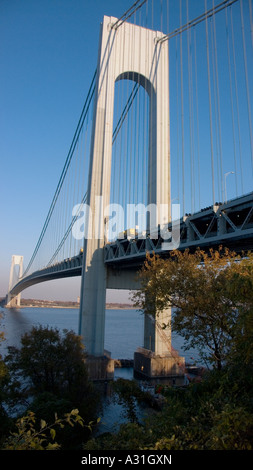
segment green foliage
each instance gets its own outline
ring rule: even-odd
[[[85,365],[83,360],[85,356],[81,342],[81,338],[70,331],[65,330],[61,336],[59,329],[47,328],[41,326],[32,328],[31,332],[25,333],[21,340],[21,348],[19,349],[13,347],[9,348],[9,354],[7,361],[11,370],[21,377],[30,378],[29,387],[33,392],[38,393],[45,391],[57,394],[61,394],[75,396],[76,399],[79,394],[79,399],[85,396],[87,385],[87,374]],[[84,390],[81,389],[83,384]]]
[[[9,348],[9,354],[6,359],[10,380],[6,387],[6,395],[4,400],[11,406],[24,405],[24,398],[29,399],[29,413],[34,413],[39,421],[53,422],[55,413],[62,416],[67,414],[70,410],[78,408],[84,422],[88,423],[95,420],[99,402],[98,394],[94,390],[93,385],[89,380],[84,360],[85,354],[81,338],[71,331],[64,330],[62,334],[56,329],[45,328],[41,327],[35,327],[21,338],[21,348]],[[90,435],[90,429],[86,426],[76,428],[60,426],[58,432],[58,441],[63,449],[78,449],[87,439]],[[29,419],[24,421],[24,425],[31,426],[33,422],[33,415],[28,414]],[[41,441],[37,440],[38,446]],[[6,428],[3,433],[6,435]]]
[[[62,335],[58,329],[46,328],[41,326],[33,328],[21,338],[21,348],[9,348],[9,355],[6,360],[9,368],[12,374],[12,379],[19,380],[22,385],[22,393],[24,394],[36,396],[42,393],[47,392],[70,401],[75,408],[77,406],[85,420],[90,418],[90,413],[93,414],[97,406],[97,397],[92,385],[88,378],[87,370],[84,362],[85,354],[80,336],[71,331],[64,330]],[[27,385],[24,390],[24,383]]]
[[[140,425],[136,423],[130,423],[130,422],[121,425],[118,433],[106,433],[101,436],[94,438],[90,440],[83,446],[84,450],[136,450],[145,448],[147,443],[151,444],[152,440],[148,440],[148,434],[152,437],[152,430],[147,431],[147,429]]]
[[[253,450],[253,402],[252,398],[253,382],[253,257],[251,253],[244,257],[240,257],[226,250],[206,254],[199,250],[195,254],[174,252],[167,261],[155,256],[148,256],[140,275],[142,284],[140,291],[135,295],[136,305],[147,314],[156,315],[170,305],[177,310],[171,327],[184,337],[189,346],[209,347],[210,353],[209,358],[210,362],[214,361],[216,367],[207,372],[200,383],[193,383],[184,388],[165,388],[160,390],[164,394],[165,402],[161,410],[151,414],[142,424],[128,423],[122,426],[118,433],[103,435],[86,443],[85,450],[99,449],[202,450]],[[117,386],[122,403],[129,407],[129,420],[134,412],[135,387],[131,383],[127,385],[119,382]]]
[[[48,392],[44,392],[36,396],[29,407],[30,410],[35,413],[37,420],[44,420],[49,423],[53,422],[55,416],[55,412],[58,416],[64,416],[73,408],[73,403],[69,400],[65,398],[57,396]],[[60,428],[57,431],[57,438],[59,443],[60,441],[62,449],[68,449],[75,448],[81,441],[85,441],[90,435],[89,429],[85,426],[81,429],[77,426],[73,428],[69,426],[65,426],[64,428]]]
[[[146,449],[153,450],[253,450],[253,406],[250,392],[244,391],[241,395],[234,395],[234,391],[227,371],[217,371],[213,370],[201,383],[191,384],[184,389],[168,388],[164,391],[166,402],[162,409],[151,414],[145,419],[142,425],[130,422],[122,425],[117,433],[107,433],[94,439],[89,440],[84,446],[84,450],[142,450]]]
[[[45,420],[40,420],[38,427],[35,414],[31,411],[28,411],[28,414],[17,420],[16,425],[17,431],[11,433],[11,434],[3,445],[3,450],[60,450],[60,445],[55,441],[56,433],[55,428],[59,427],[59,428],[63,429],[67,423],[72,427],[77,423],[83,427],[84,425],[83,420],[76,409],[68,413],[61,419],[56,415],[53,423],[49,425]]]
[[[225,249],[221,248],[217,251],[210,250],[209,254],[199,249],[194,253],[190,253],[188,249],[183,252],[174,251],[168,259],[163,259],[156,255],[152,256],[148,254],[145,264],[140,273],[141,287],[134,297],[137,306],[146,314],[159,316],[160,312],[169,307],[173,307],[175,311],[172,323],[173,330],[185,338],[186,348],[197,347],[202,357],[220,369],[228,359],[232,349],[238,350],[238,342],[244,349],[246,340],[247,353],[252,357],[252,322],[253,300],[252,292],[253,284],[253,256],[250,252],[245,256],[239,256]],[[244,328],[247,322],[247,330]],[[249,347],[251,343],[251,351]]]
[[[8,431],[11,425],[11,419],[9,418],[4,406],[3,405],[6,401],[8,397],[8,392],[7,392],[9,385],[10,378],[8,369],[3,359],[1,353],[0,356],[0,442],[2,439]],[[4,334],[0,331],[0,343],[5,340]],[[0,315],[0,320],[2,317],[2,315]]]
[[[142,287],[136,296],[136,304],[146,313],[154,315],[171,305],[177,310],[171,327],[184,337],[189,346],[210,347],[209,360],[217,365],[204,376],[201,383],[193,383],[184,388],[159,388],[166,400],[161,410],[153,410],[140,425],[137,414],[137,403],[149,403],[150,397],[141,391],[135,381],[120,379],[112,384],[119,403],[123,406],[128,422],[122,425],[117,433],[107,433],[87,441],[87,434],[80,434],[85,450],[253,450],[253,294],[253,256],[249,253],[247,257],[239,257],[226,250],[205,254],[199,250],[195,254],[174,252],[169,260],[149,256],[141,274]],[[85,429],[83,423],[91,420],[97,405],[97,396],[88,380],[83,359],[85,355],[79,338],[71,332],[66,332],[61,336],[58,330],[36,328],[23,338],[21,350],[11,349],[7,365],[2,362],[0,372],[0,399],[5,400],[10,378],[14,384],[18,378],[25,380],[27,393],[35,397],[26,415],[19,419],[4,445],[5,449],[64,449],[66,441],[71,449],[75,447],[74,431],[78,429],[77,422]],[[1,426],[4,421],[0,412]],[[87,428],[90,432],[91,422]]]
[[[184,408],[185,416],[183,420],[178,417],[178,409],[177,405],[172,403],[164,413],[164,419],[168,413],[172,414],[174,418],[167,423],[163,420],[164,427],[162,436],[158,436],[157,440],[152,448],[159,450],[165,449],[172,450],[252,450],[253,446],[253,424],[252,413],[242,407],[229,403],[216,403],[216,405],[210,397],[210,401],[199,401],[199,410],[191,413],[189,408]]]

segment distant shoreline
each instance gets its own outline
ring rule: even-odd
[[[51,301],[31,299],[21,299],[21,304],[19,308],[55,308],[78,309],[80,306],[80,304],[76,302],[66,301]],[[118,303],[107,303],[106,305],[106,309],[134,309],[136,308],[132,305],[134,304]]]

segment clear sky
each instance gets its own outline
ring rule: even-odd
[[[105,15],[119,17],[133,4],[132,0],[0,0],[0,210],[1,218],[0,241],[0,296],[6,295],[8,288],[10,263],[12,254],[24,254],[25,262],[29,261],[48,211],[93,75],[96,68],[100,23]],[[76,299],[79,294],[80,278],[42,284],[28,289],[21,295],[29,296],[59,298],[61,293],[65,293],[64,298]]]
[[[0,0],[0,215],[1,219],[0,240],[0,296],[7,294],[11,259],[12,254],[23,255],[27,265],[35,247],[56,188],[96,66],[100,23],[105,15],[119,17],[133,4],[132,0]],[[23,297],[75,300],[79,294],[80,278],[40,284],[24,291]],[[203,11],[204,1],[193,0],[195,11],[193,17]],[[176,117],[172,124],[173,138],[176,134]],[[228,171],[233,168],[229,162],[223,171]],[[235,196],[228,183],[229,196]],[[118,300],[114,294],[109,296],[109,300]],[[160,0],[154,0],[154,4],[159,8]],[[201,4],[200,12],[195,8]],[[174,79],[177,72],[174,66]],[[212,5],[212,1],[208,0],[208,5]],[[174,26],[178,25],[178,16]],[[164,16],[161,21],[167,22]],[[173,196],[177,196],[177,188]],[[128,299],[128,294],[122,298]]]

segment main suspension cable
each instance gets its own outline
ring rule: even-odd
[[[174,37],[177,35],[182,33],[188,29],[194,26],[195,26],[209,18],[226,8],[230,6],[240,0],[224,0],[224,1],[209,10],[208,10],[196,18],[187,23],[179,28],[178,28],[159,39],[156,41],[161,43]]]
[[[26,269],[23,275],[24,277],[29,270],[37,254],[40,247],[49,223],[61,190],[64,181],[72,158],[78,141],[81,130],[83,125],[90,105],[95,91],[95,81],[97,70],[96,70],[93,76],[91,84],[83,107],[71,145],[63,168],[56,190],[51,204],[43,227],[35,249]]]
[[[142,0],[144,1],[138,0],[119,18],[112,26],[112,28],[116,29],[116,30],[126,21],[139,9],[148,1],[146,0]]]

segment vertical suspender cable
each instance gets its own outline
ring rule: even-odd
[[[142,191],[142,203],[146,205],[145,187],[146,188],[147,187],[146,172],[146,162],[147,148],[146,141],[147,135],[146,131],[147,117],[147,94],[146,90],[147,78],[146,79],[147,73],[145,69],[145,82],[144,91],[145,89],[144,96],[143,118],[143,154],[144,155],[142,168],[143,172]],[[148,6],[148,2],[147,1],[146,6],[145,25],[146,31],[147,29]],[[146,55],[148,52],[148,45],[146,40],[146,45],[145,43],[146,51]],[[144,229],[143,225],[138,229],[144,230]]]
[[[135,178],[135,200],[137,203],[140,202],[138,198],[138,194],[139,192],[138,190],[140,181],[139,180],[139,176],[140,154],[140,141],[139,143],[140,137],[140,85],[140,75],[138,75],[138,91],[136,107],[137,109],[135,114],[136,122],[135,128],[136,134],[136,149],[137,155],[135,165],[136,163]],[[139,32],[138,36],[135,43],[139,43],[139,50],[140,48],[141,40],[140,33],[140,29]],[[134,229],[136,224],[134,220],[134,225]],[[140,53],[139,55],[139,62],[140,60]]]
[[[130,135],[131,133],[130,144],[130,186],[130,190],[129,201],[130,203],[134,203],[134,187],[135,189],[134,181],[134,177],[135,157],[135,148],[134,144],[135,140],[135,130],[133,125],[135,117],[135,110],[132,102],[131,111],[131,117],[130,121],[131,127]],[[134,31],[134,42],[135,40],[135,29]],[[129,228],[131,227],[126,227]]]
[[[196,101],[196,118],[197,124],[196,122],[197,132],[197,151],[198,171],[198,192],[199,204],[199,208],[200,210],[201,202],[201,195],[200,174],[200,155],[199,134],[199,120],[198,99],[198,88],[197,67],[197,58],[196,37],[196,29],[194,29],[194,44],[195,64],[195,81]]]
[[[212,183],[212,191],[213,205],[215,202],[215,189],[214,172],[214,168],[213,147],[213,141],[212,120],[212,114],[211,93],[210,72],[209,52],[209,48],[208,29],[208,21],[206,16],[206,41],[207,61],[208,81],[209,102],[209,110],[210,130],[210,134],[211,154],[211,163]],[[205,1],[205,8],[207,12],[207,4],[206,0]]]
[[[49,222],[51,218],[58,198],[61,192],[61,189],[67,173],[73,154],[76,145],[83,123],[83,118],[86,114],[89,107],[91,98],[93,95],[93,90],[96,74],[95,72],[87,95],[75,133],[62,171],[55,193],[51,204],[44,224],[42,230],[35,248],[31,258],[24,273],[24,277],[27,274],[31,267],[40,247],[48,226]]]
[[[126,166],[126,160],[124,152],[125,151],[124,146],[124,127],[123,125],[120,133],[119,152],[119,170],[118,189],[119,195],[118,193],[118,198],[117,202],[122,205],[125,212],[124,192],[126,176],[125,168]],[[119,107],[121,113],[122,111],[126,93],[125,92],[126,87],[125,84],[125,80],[121,80],[121,92],[119,97],[120,109]],[[120,214],[117,216],[119,217],[118,224],[121,225],[121,224],[125,225],[124,221],[120,220]],[[121,60],[124,61],[125,49],[123,49]],[[125,25],[122,26],[125,28]],[[128,227],[123,227],[126,228]]]
[[[212,67],[213,89],[213,93],[214,99],[213,97],[214,105],[214,125],[215,129],[216,145],[216,150],[213,155],[217,155],[217,193],[220,201],[220,181],[222,181],[222,173],[221,173],[219,164],[220,160],[219,143],[218,122],[218,118],[217,89],[218,87],[216,77],[215,70],[214,45],[214,37],[213,32],[214,28],[211,28],[211,40],[212,62]],[[212,26],[212,20],[210,20],[210,26]],[[222,182],[221,185],[222,187]]]
[[[179,84],[178,55],[178,36],[176,36],[176,86],[176,93],[177,113],[177,191],[178,191],[177,195],[178,203],[180,202],[180,168],[179,147]]]
[[[110,201],[114,204],[120,204],[122,201],[122,189],[120,190],[121,174],[122,160],[125,156],[122,154],[122,150],[121,139],[122,134],[121,132],[118,139],[114,139],[112,134],[112,139],[111,170],[110,179],[111,183],[110,188]],[[116,116],[117,120],[121,109],[121,105],[123,100],[122,92],[124,80],[120,80],[119,82],[113,84],[114,90],[113,88],[114,98],[113,109],[108,111],[113,114],[113,125],[114,127],[115,118]],[[119,213],[116,220],[116,227],[119,232]],[[121,47],[122,49],[122,44],[119,45],[117,42],[113,46],[112,53],[114,48]],[[115,61],[113,61],[114,70],[109,72],[115,76]],[[106,238],[111,237],[114,233],[108,233],[104,234]],[[103,218],[103,229],[105,228]],[[123,23],[122,28],[125,27]],[[117,56],[117,49],[115,53]],[[113,128],[112,132],[115,130]],[[122,55],[123,57],[124,50]],[[116,34],[115,32],[112,34]],[[113,44],[113,38],[112,41]],[[109,63],[108,66],[109,69]]]
[[[113,147],[112,148],[112,159],[111,176],[111,180],[110,199],[113,204],[120,204],[119,197],[119,191],[120,169],[120,162],[122,157],[120,143],[120,139],[114,138],[112,143]],[[114,84],[114,94],[115,92],[114,101],[114,118],[119,116],[120,108],[120,101],[122,101],[122,94],[123,80],[119,80],[121,81]],[[119,225],[119,220],[116,220],[116,225]],[[120,134],[119,138],[122,135]]]
[[[226,27],[227,47],[228,61],[229,75],[230,91],[231,111],[232,126],[233,134],[233,143],[234,159],[236,182],[236,196],[238,196],[238,176],[236,154],[235,133],[234,111],[232,85],[231,67],[230,52],[229,34],[228,29],[228,20],[227,9],[225,10],[226,20]]]
[[[233,60],[234,70],[234,77],[235,87],[236,101],[237,121],[238,132],[239,150],[240,160],[241,180],[241,185],[242,193],[244,193],[243,175],[242,156],[241,135],[240,124],[239,109],[238,88],[236,66],[235,46],[234,35],[233,21],[232,12],[232,8],[230,8],[231,29],[232,37]]]
[[[160,184],[158,185],[159,189],[159,199],[161,202],[162,198],[162,193],[164,186],[164,180],[165,172],[163,167],[161,173],[160,179],[161,178]],[[163,0],[160,0],[160,22],[159,26],[161,33],[163,30]],[[157,47],[157,52],[159,55],[159,49],[161,48],[161,44],[158,44]],[[161,83],[161,79],[160,77],[160,82],[158,86],[160,87]],[[164,160],[162,157],[162,161],[164,165]],[[157,209],[159,213],[159,206]],[[160,221],[160,218],[157,219]],[[158,189],[157,187],[157,191],[158,193]],[[165,138],[165,136],[162,137]],[[160,164],[161,166],[161,161]]]
[[[149,114],[150,118],[149,133],[149,149],[148,170],[148,203],[155,202],[151,200],[152,189],[151,186],[151,176],[153,160],[154,156],[153,155],[153,134],[152,130],[153,122],[153,118],[152,114],[154,97],[153,94],[153,87],[151,91],[150,103],[150,107]],[[151,0],[151,28],[153,31],[154,27],[154,3],[153,5],[154,0]],[[151,82],[155,89],[155,83],[153,82],[154,78],[153,74],[150,78]],[[147,229],[149,230],[151,225],[147,223]],[[148,218],[147,221],[148,223]]]
[[[82,128],[82,129],[79,141],[79,150],[76,157],[75,177],[74,184],[73,196],[72,203],[71,212],[72,214],[72,209],[76,203],[77,200],[79,200],[79,192],[80,172],[80,161],[84,158],[82,154],[82,150],[83,138],[84,128]],[[71,257],[77,254],[76,245],[76,240],[70,235],[70,255]]]
[[[252,125],[251,114],[250,97],[249,93],[248,72],[247,63],[246,48],[245,37],[244,26],[243,5],[242,0],[240,0],[241,20],[242,31],[243,45],[244,60],[245,74],[246,89],[247,95],[248,116],[249,124],[249,133],[250,139],[251,153],[252,173],[253,175],[253,146]]]
[[[145,69],[145,85],[144,112],[144,130],[143,143],[144,141],[143,150],[144,154],[143,169],[143,180],[142,197],[142,201],[145,206],[147,206],[148,200],[147,196],[148,188],[148,180],[147,176],[148,168],[148,164],[147,160],[148,156],[148,137],[149,133],[147,131],[147,126],[149,123],[149,116],[148,112],[149,106],[149,99],[147,91],[147,69]],[[149,54],[149,44],[148,39],[149,37],[147,29],[148,27],[148,1],[146,7],[146,16],[145,20],[146,34],[146,45],[145,43],[146,50],[146,54]],[[146,226],[146,220],[141,216],[141,228],[140,226],[141,231],[146,231],[147,227]]]
[[[221,126],[220,107],[220,103],[219,84],[218,65],[217,50],[216,29],[215,15],[213,15],[213,23],[214,43],[214,47],[215,69],[215,78],[216,82],[217,98],[218,123],[218,128],[219,132],[218,133],[219,150],[220,174],[221,188],[222,198],[224,193],[223,186],[223,167],[222,146],[222,139]],[[213,1],[213,10],[214,8],[214,0]]]
[[[189,105],[189,121],[190,143],[190,152],[191,186],[191,212],[194,212],[195,206],[195,196],[194,173],[194,160],[193,143],[193,139],[192,116],[192,78],[191,55],[191,31],[190,27],[187,31],[187,44],[188,66],[188,91],[189,97],[188,95]],[[187,1],[186,5],[187,13],[187,24],[189,20],[189,15],[188,0]]]
[[[183,196],[182,194],[183,204],[183,216],[185,213],[185,182],[184,153],[184,103],[183,82],[183,56],[182,37],[182,33],[180,36],[180,55],[181,77],[181,122],[182,144],[182,190]],[[180,27],[182,24],[182,0],[180,0]]]
[[[137,106],[137,123],[136,127],[137,139],[137,167],[136,186],[137,184],[136,193],[136,199],[137,203],[141,202],[140,197],[140,190],[139,190],[141,183],[142,185],[142,180],[140,171],[141,165],[141,147],[140,136],[142,131],[141,118],[141,107],[142,93],[142,89],[140,83],[140,75],[138,75],[138,85]],[[139,30],[139,38],[137,39],[139,42],[139,47],[141,44],[141,30]],[[139,21],[141,25],[141,10],[139,10]],[[134,229],[136,225],[136,219],[134,222]],[[141,54],[140,56],[139,54],[139,64],[140,62]]]
[[[123,160],[123,182],[121,190],[122,192],[122,200],[121,198],[123,208],[124,210],[124,215],[126,212],[126,202],[127,172],[127,158],[126,133],[126,129],[124,125],[124,132],[122,126],[121,139],[121,152]],[[122,99],[121,103],[122,103],[121,109],[122,109],[125,93],[123,93],[128,86],[124,86],[126,81],[122,80]],[[122,55],[121,60],[124,61],[126,40],[125,37],[126,36],[124,33],[123,42],[124,42],[122,50],[123,51]],[[126,225],[126,221],[124,219],[123,221],[119,220],[119,224],[123,224],[123,228],[127,229]]]

